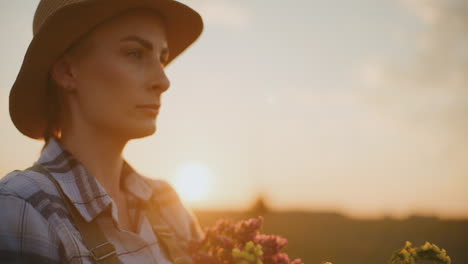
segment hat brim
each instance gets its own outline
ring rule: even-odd
[[[109,19],[130,9],[142,8],[154,10],[164,17],[166,28],[166,35],[170,52],[168,63],[178,56],[198,38],[203,29],[203,21],[198,13],[184,4],[171,0],[115,0],[111,1],[101,0],[82,0],[61,9],[47,20],[32,40],[28,48],[19,73],[10,91],[9,102],[10,116],[14,124],[21,133],[33,139],[42,139],[47,126],[46,105],[46,90],[51,66],[66,50],[74,42],[98,25]]]

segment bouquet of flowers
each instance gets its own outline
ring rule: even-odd
[[[235,223],[229,220],[225,219],[218,220],[214,226],[205,229],[205,236],[203,240],[199,241],[191,241],[189,249],[194,264],[303,264],[300,258],[291,261],[286,253],[282,252],[288,241],[285,238],[275,235],[260,234],[260,230],[264,220],[260,215],[259,217],[246,220]]]

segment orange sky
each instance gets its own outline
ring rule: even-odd
[[[445,47],[434,26],[453,28],[444,18],[448,9],[428,1],[379,1],[367,0],[345,1],[316,1],[296,0],[294,4],[283,1],[211,0],[184,1],[202,13],[206,23],[205,31],[200,39],[167,69],[172,86],[164,95],[157,133],[151,137],[130,142],[124,154],[137,170],[148,176],[166,179],[174,185],[189,206],[200,208],[247,208],[260,192],[264,193],[273,207],[280,209],[304,209],[337,210],[358,216],[403,215],[414,213],[433,214],[445,217],[468,216],[468,202],[465,151],[466,136],[461,102],[453,99],[460,96],[456,75],[449,80],[444,70],[421,67],[419,55],[427,53],[424,62],[442,62],[431,54]],[[0,4],[0,29],[2,33],[0,75],[0,135],[4,142],[0,154],[0,176],[14,169],[25,168],[37,159],[42,143],[26,138],[16,131],[8,116],[8,91],[15,79],[31,36],[32,16],[38,1],[7,1]],[[456,31],[450,37],[462,38],[464,32]],[[451,62],[443,61],[445,69],[453,66]]]

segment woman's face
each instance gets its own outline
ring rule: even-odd
[[[162,20],[153,13],[146,11],[134,10],[111,20],[97,27],[90,35],[86,37],[77,49],[85,51],[69,58],[69,69],[64,71],[64,76],[58,75],[64,87],[69,87],[71,93],[67,93],[67,103],[72,119],[72,128],[78,128],[82,127],[93,133],[102,133],[107,136],[128,139],[144,137],[153,134],[156,130],[156,119],[161,99],[161,94],[169,88],[170,84],[164,70],[168,57],[168,49],[164,26]]]

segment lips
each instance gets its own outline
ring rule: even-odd
[[[148,115],[152,117],[153,118],[157,117],[156,116],[159,112],[160,105],[158,104],[147,104],[143,105],[137,105],[137,107],[136,108]]]

